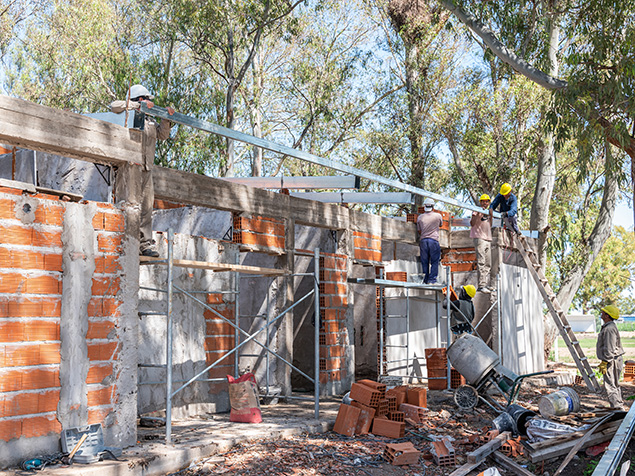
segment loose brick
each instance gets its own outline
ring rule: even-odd
[[[384,457],[391,465],[404,465],[417,464],[419,461],[420,453],[411,442],[404,442],[406,443],[390,444],[386,444],[384,453]]]
[[[403,412],[405,417],[413,421],[418,424],[425,422],[427,409],[418,406],[407,404],[409,403],[403,403],[398,407],[399,411]]]
[[[353,401],[351,405],[357,408],[359,408],[360,412],[355,429],[355,434],[360,435],[368,434],[372,425],[373,418],[375,417],[375,409],[371,407],[362,404],[358,402]]]
[[[340,406],[333,430],[335,432],[350,437],[354,435],[357,424],[360,414],[360,409],[347,404],[340,404]]]
[[[405,431],[405,423],[393,421],[386,419],[375,418],[373,422],[372,434],[380,436],[385,436],[391,438],[403,438]]]
[[[386,385],[369,379],[364,379],[357,381],[357,383],[364,385],[372,389],[377,391],[381,393],[381,398],[384,398],[386,394]]]
[[[382,397],[381,392],[377,391],[366,386],[358,383],[353,383],[351,389],[350,394],[350,398],[363,404],[372,407],[377,407]]]
[[[426,388],[410,388],[407,392],[408,404],[420,407],[427,407],[427,397]]]

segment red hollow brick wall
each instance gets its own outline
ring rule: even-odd
[[[62,429],[56,413],[61,387],[60,378],[60,329],[62,290],[62,233],[66,204],[56,196],[44,194],[24,194],[19,190],[0,187],[0,441],[6,442],[16,438],[28,438],[59,434]],[[118,299],[121,271],[119,261],[125,220],[121,211],[109,204],[99,204],[93,220],[93,226],[96,234],[95,269],[92,285],[92,298],[88,307],[88,328],[86,340],[90,365],[86,381],[88,423],[99,422],[107,426],[113,419],[106,419],[114,410],[116,395],[113,371],[118,355],[117,331],[120,303]]]
[[[285,249],[285,228],[283,220],[258,216],[248,217],[233,215],[233,229],[232,242],[247,245],[254,245],[265,248],[270,248]]]
[[[377,263],[382,262],[381,242],[381,238],[382,237],[361,232],[353,231],[354,245],[354,256],[355,260],[366,261]]]
[[[204,314],[206,329],[205,342],[206,364],[210,365],[220,359],[220,362],[208,372],[208,378],[213,379],[217,378],[226,379],[226,375],[234,375],[234,356],[233,354],[228,357],[223,359],[235,346],[235,328],[216,314],[208,309],[205,309]],[[209,293],[206,300],[208,306],[230,321],[235,323],[235,303],[226,301],[223,294],[219,293]],[[210,384],[210,393],[217,394],[228,390],[227,380]]]

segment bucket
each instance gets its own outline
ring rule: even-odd
[[[527,421],[537,415],[536,413],[521,406],[516,404],[512,404],[506,408],[506,412],[511,416],[514,421],[517,433],[523,436],[527,436],[526,425]]]
[[[515,423],[512,417],[507,413],[502,413],[492,421],[493,425],[500,433],[508,431],[515,433]]]
[[[571,388],[567,387],[564,387],[559,390],[546,396],[541,397],[538,403],[540,414],[546,418],[553,416],[563,416],[568,414],[571,412],[577,412],[580,408],[580,402],[578,394]]]

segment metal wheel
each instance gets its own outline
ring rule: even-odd
[[[463,411],[469,411],[476,407],[478,400],[478,395],[477,390],[473,387],[469,385],[462,385],[455,390],[454,395],[454,400],[459,409]]]

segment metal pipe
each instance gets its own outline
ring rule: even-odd
[[[265,369],[266,373],[266,393],[269,394],[270,380],[270,356],[268,352],[265,355],[265,359],[266,365]],[[269,325],[269,317],[270,295],[270,288],[271,284],[267,289],[266,302],[265,301],[266,309],[266,322],[265,324],[267,328]],[[266,345],[268,349],[270,345],[270,333],[267,329],[266,336]],[[271,283],[274,281],[272,279]]]
[[[167,291],[162,289],[146,287],[144,286],[139,286],[139,289],[143,290],[147,290],[155,292],[167,293]]]
[[[320,347],[319,343],[320,321],[320,301],[319,278],[319,267],[320,263],[319,254],[319,248],[314,249],[314,304],[315,320],[314,331],[314,405],[315,419],[319,420],[319,400],[320,390],[319,361],[320,357],[319,353]]]
[[[251,335],[241,329],[238,330],[244,334],[249,336],[248,338],[219,359],[211,364],[181,387],[171,394],[175,395],[206,372],[217,365],[222,360],[226,358],[230,355],[236,352],[247,343],[252,340],[261,332],[268,327],[263,327]],[[311,291],[290,307],[285,310],[270,322],[271,325],[275,323],[287,313],[313,294],[313,291]],[[294,366],[277,354],[269,349],[265,349],[270,352],[271,352],[301,374],[310,380],[313,379]],[[218,315],[226,322],[235,327],[235,324],[230,321],[223,316],[219,314]],[[211,309],[193,296],[189,296],[193,299],[197,301],[209,309]],[[254,342],[262,347],[266,347],[261,343],[255,340]],[[189,293],[183,291],[186,295]]]
[[[500,272],[497,275],[497,310],[498,332],[498,342],[499,358],[502,366],[504,365],[503,360],[503,350],[502,327],[501,300],[501,277]]]
[[[237,272],[233,272],[234,280],[234,289],[235,293],[234,306],[234,313],[236,325],[234,329],[234,341],[236,346],[241,338],[237,329],[240,329],[240,324],[239,319],[240,317],[239,310],[240,292],[239,294],[240,286],[240,276]],[[237,351],[234,355],[234,377],[238,379],[239,373],[239,354]],[[240,258],[239,253],[236,257],[236,264],[239,264]]]
[[[138,364],[138,367],[149,368],[166,368],[166,365],[164,364]]]
[[[462,208],[478,212],[483,211],[481,207],[470,203],[466,203],[395,180],[386,178],[336,161],[322,158],[302,150],[289,147],[264,139],[253,136],[209,122],[195,118],[176,112],[170,115],[165,108],[157,106],[150,108],[142,102],[140,108],[141,112],[156,117],[166,119],[172,122],[184,125],[225,137],[229,139],[241,141],[273,152],[282,154],[349,174],[391,187],[395,189],[410,192],[414,194],[429,198]],[[500,217],[499,212],[494,212],[494,217]]]
[[[635,405],[632,405],[611,441],[606,451],[591,476],[612,476],[616,470],[622,458],[622,456],[627,447],[635,429]]]
[[[451,310],[450,303],[450,287],[452,283],[451,269],[450,265],[446,267],[447,294],[446,298],[447,306],[447,329],[446,350],[451,344],[452,337],[451,330],[451,323],[450,314]],[[449,390],[451,387],[451,365],[448,359],[447,366],[447,389]]]
[[[379,315],[380,323],[380,366],[378,374],[379,378],[384,372],[384,351],[385,347],[384,336],[384,299],[384,287],[380,285],[379,289],[380,311]],[[384,270],[380,268],[380,279],[383,279],[384,275]],[[386,369],[386,375],[388,372]]]
[[[173,338],[172,303],[173,295],[173,247],[174,233],[172,228],[168,228],[168,237],[167,284],[167,317],[166,322],[167,330],[166,357],[167,355],[166,368],[166,444],[171,444],[171,422],[172,400],[172,374],[173,356],[172,352]]]

